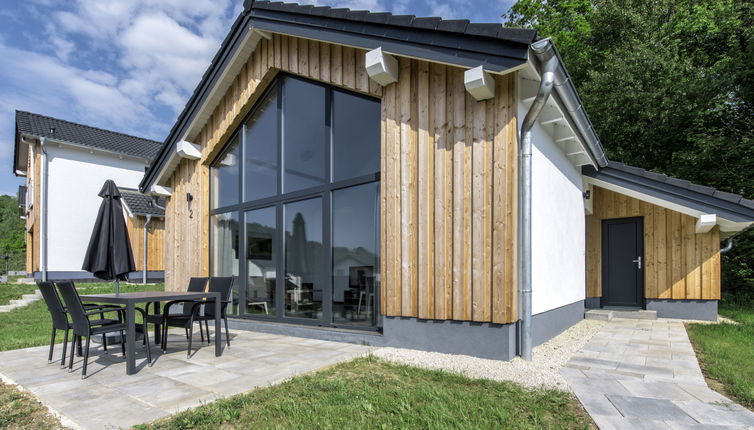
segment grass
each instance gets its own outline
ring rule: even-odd
[[[52,415],[48,411],[44,406],[31,396],[18,390],[16,387],[6,384],[0,382],[0,429],[33,429],[37,430],[58,429],[62,428],[60,422]]]
[[[11,282],[3,284],[0,284],[0,305],[8,305],[12,299],[20,299],[22,295],[27,294],[33,294],[36,289],[36,285],[32,284],[21,284]]]
[[[276,386],[257,389],[248,393],[216,401],[150,424],[135,426],[141,430],[215,429],[240,429],[249,428],[272,429],[451,429],[477,429],[484,428],[507,429],[583,429],[594,428],[591,421],[573,396],[567,393],[555,390],[531,390],[513,383],[473,379],[445,372],[428,370],[390,363],[370,356],[343,363],[315,373],[296,377]]]
[[[0,351],[44,345],[48,345],[50,340],[51,320],[45,304],[43,300],[38,300],[26,306],[7,313],[0,313]],[[77,284],[80,294],[97,294],[114,292],[114,283],[81,283]],[[163,288],[163,284],[149,285],[121,284],[121,291],[134,291],[157,290]],[[58,332],[58,340],[62,343],[62,332]],[[36,287],[32,285],[32,292]]]
[[[720,314],[739,323],[735,324],[726,323],[716,324],[688,324],[688,332],[696,351],[701,366],[706,376],[719,384],[711,384],[715,389],[720,384],[722,392],[731,397],[744,406],[754,410],[754,306],[721,305],[719,309]]]

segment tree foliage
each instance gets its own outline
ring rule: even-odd
[[[2,194],[0,197],[0,253],[6,253],[10,254],[23,253],[25,249],[24,226],[23,220],[19,218],[18,207],[18,202],[16,198]]]
[[[537,29],[541,36],[552,38],[559,50],[610,159],[754,198],[754,3],[749,1],[718,0],[520,0],[505,15],[508,25]],[[741,237],[733,251],[724,257],[724,280],[727,290],[747,288],[754,292],[754,235],[750,231]]]

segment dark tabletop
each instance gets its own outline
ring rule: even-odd
[[[129,292],[117,294],[113,293],[107,294],[97,294],[81,295],[80,298],[90,301],[121,304],[126,303],[137,303],[157,301],[163,301],[187,299],[214,298],[219,293],[199,292],[181,292],[159,291],[146,291],[142,292]]]

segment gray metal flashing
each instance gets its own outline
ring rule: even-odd
[[[153,204],[152,198],[135,190],[119,187],[123,203],[131,214],[139,216],[152,216],[162,218],[165,216],[165,211],[162,206],[166,203],[166,198],[158,198],[157,206]]]
[[[404,317],[383,317],[383,326],[384,346],[389,346],[452,354],[460,354],[484,358],[500,360],[511,360],[516,354],[516,324],[499,324],[444,320],[427,320]]]
[[[646,299],[646,309],[656,311],[659,318],[669,318],[686,319],[708,321],[716,321],[718,314],[718,300],[682,300],[660,299]]]
[[[533,315],[532,320],[532,336],[534,346],[539,345],[556,336],[575,324],[584,319],[585,308],[583,299],[573,303],[556,308],[548,311]]]
[[[705,213],[713,213],[721,218],[738,223],[754,222],[754,201],[745,199],[740,195],[718,191],[713,188],[696,185],[688,181],[670,178],[665,175],[656,173],[614,162],[610,162],[607,166],[598,171],[589,166],[585,166],[582,170],[582,174],[588,177],[650,196]]]

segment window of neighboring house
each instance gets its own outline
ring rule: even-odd
[[[211,167],[211,225],[213,275],[237,275],[241,281],[233,303],[236,315],[327,326],[375,328],[380,325],[378,314],[380,117],[380,100],[292,76],[282,75],[260,99]]]

